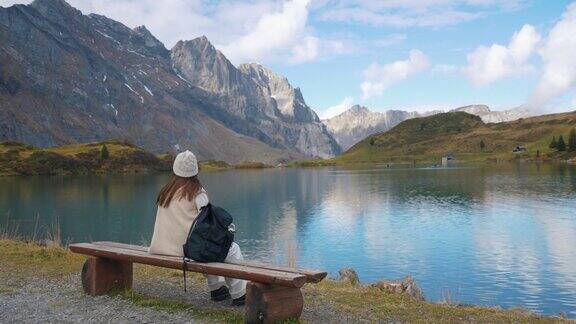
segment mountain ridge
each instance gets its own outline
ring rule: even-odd
[[[297,122],[283,117],[268,90],[234,66],[204,37],[191,42],[187,48],[169,50],[143,26],[132,29],[107,17],[95,14],[85,15],[62,0],[37,0],[29,5],[17,5],[0,9],[0,78],[0,139],[15,140],[43,147],[82,142],[90,142],[118,138],[127,139],[153,152],[166,152],[176,145],[195,150],[201,158],[224,160],[233,163],[249,160],[262,160],[269,163],[305,157],[332,157],[339,152],[339,146],[321,123],[314,121]],[[204,69],[203,81],[185,70],[204,64],[202,55],[209,52],[216,58],[214,67]],[[174,60],[175,53],[184,54],[188,51],[188,61]]]
[[[405,120],[413,118],[424,117],[445,112],[442,110],[432,110],[420,113],[420,112],[400,110],[387,110],[382,112],[372,111],[365,106],[355,105],[338,115],[323,121],[327,128],[345,151],[362,140],[371,135],[389,130]],[[513,109],[502,111],[491,111],[487,105],[469,105],[449,110],[453,112],[462,111],[481,117],[484,122],[505,122],[527,117],[534,116],[526,107],[521,106]]]
[[[566,159],[574,156],[574,153],[564,152],[557,152],[548,146],[554,136],[567,135],[576,126],[576,112],[563,113],[530,117],[507,122],[493,123],[486,123],[478,116],[462,111],[451,111],[446,113],[436,114],[431,116],[411,119],[404,121],[388,131],[372,135],[352,147],[347,152],[333,160],[337,163],[378,162],[387,163],[394,162],[409,163],[418,162],[439,163],[443,155],[454,154],[459,161],[472,162],[481,162],[489,160],[512,160],[519,156],[512,151],[517,147],[521,146],[527,148],[524,157],[546,159],[555,158]]]

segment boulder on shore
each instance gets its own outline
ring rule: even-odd
[[[420,287],[417,285],[412,276],[408,276],[403,278],[394,280],[382,280],[373,285],[378,288],[385,291],[396,294],[405,294],[411,297],[415,300],[421,301],[425,301],[424,295]]]
[[[345,282],[349,282],[350,284],[354,286],[359,284],[359,277],[357,273],[354,269],[350,268],[344,268],[338,271],[340,276],[339,281]]]

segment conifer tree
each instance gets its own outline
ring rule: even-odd
[[[572,152],[576,151],[576,128],[574,128],[570,131],[569,135],[568,144],[568,150]]]
[[[102,160],[107,160],[109,157],[109,152],[105,144],[102,147],[100,154],[101,161]]]
[[[557,146],[557,142],[555,136],[553,136],[553,138],[550,144],[549,143],[549,148],[554,149],[556,149]]]
[[[560,152],[562,152],[566,151],[566,144],[564,140],[562,135],[561,134],[558,140],[556,145],[556,149]]]

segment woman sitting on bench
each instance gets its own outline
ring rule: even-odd
[[[177,155],[173,167],[174,176],[161,190],[156,200],[157,210],[154,232],[148,253],[183,257],[183,244],[184,244],[193,221],[198,216],[200,209],[208,204],[209,200],[207,195],[198,178],[198,166],[196,157],[192,152],[186,151]],[[246,281],[242,280],[211,275],[205,275],[211,295],[211,300],[218,302],[233,297],[232,305],[241,306],[245,304]],[[238,244],[232,243],[226,259],[229,262],[243,261],[243,257]]]

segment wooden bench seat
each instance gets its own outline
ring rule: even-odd
[[[306,283],[318,283],[326,277],[326,272],[249,262],[235,263],[209,263],[187,262],[186,267],[187,271],[247,280],[246,320],[250,323],[257,322],[275,322],[290,318],[296,318],[300,316],[303,308],[303,298],[300,288]],[[72,252],[91,256],[84,265],[82,272],[82,282],[85,292],[91,295],[103,295],[114,289],[130,289],[132,285],[133,263],[138,263],[148,265],[181,270],[184,266],[182,258],[176,257],[149,254],[146,247],[113,242],[73,243],[69,247]]]

